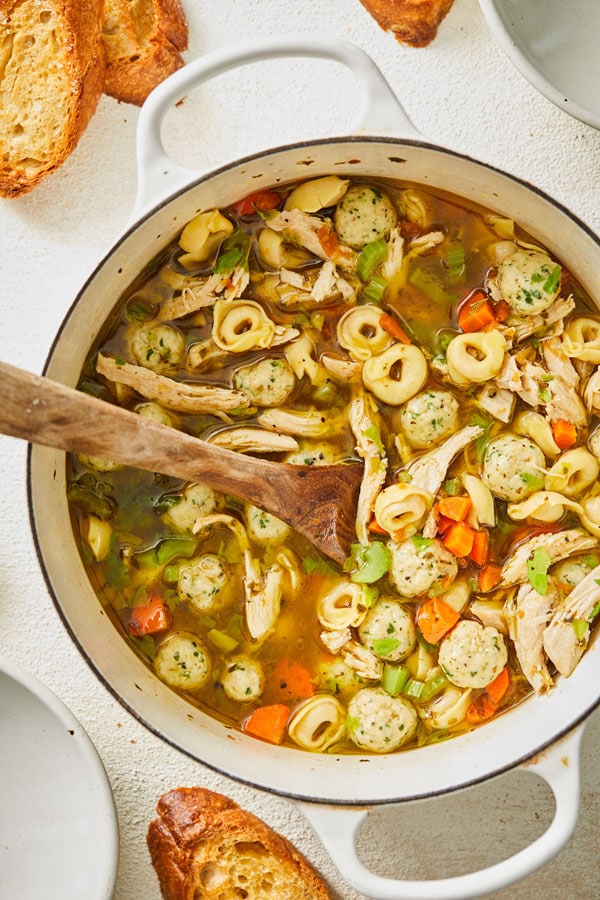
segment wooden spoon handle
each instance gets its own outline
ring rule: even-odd
[[[257,459],[217,447],[172,428],[156,423],[136,414],[44,377],[35,375],[0,362],[0,384],[2,400],[0,415],[0,432],[32,442],[76,453],[81,453],[191,481],[207,483],[216,489],[264,507],[276,515],[286,509],[290,486],[282,483],[286,467],[269,461]]]

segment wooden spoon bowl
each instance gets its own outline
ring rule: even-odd
[[[0,433],[74,453],[81,453],[207,485],[260,507],[281,519],[309,540],[326,556],[341,565],[349,554],[355,535],[355,514],[363,467],[358,464],[306,467],[274,462],[248,456],[221,448],[49,379],[0,362],[0,382],[3,400],[0,416]]]

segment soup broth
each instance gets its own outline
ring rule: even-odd
[[[298,465],[364,462],[364,475],[356,518],[356,540],[343,571],[272,515],[210,488],[81,456],[68,458],[68,494],[78,546],[92,586],[126,641],[168,685],[209,714],[256,737],[319,752],[389,752],[451,737],[500,715],[532,691],[550,691],[557,677],[570,675],[585,650],[600,604],[598,461],[600,322],[573,274],[511,220],[416,185],[330,176],[262,191],[227,208],[203,211],[148,265],[117,303],[81,374],[79,388],[166,425],[232,449]]]

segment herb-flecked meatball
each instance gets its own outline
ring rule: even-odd
[[[520,316],[530,316],[537,315],[545,310],[554,302],[560,290],[561,274],[561,267],[546,254],[536,250],[518,249],[503,260],[498,267],[497,282],[502,297],[509,305],[514,313]]]
[[[400,594],[406,597],[415,597],[426,593],[433,587],[448,587],[457,575],[458,567],[456,557],[436,539],[424,539],[417,536],[400,543],[393,541],[388,545],[391,553],[390,579]]]
[[[418,394],[406,403],[400,414],[400,423],[402,430],[408,441],[413,447],[421,449],[437,444],[457,430],[459,404],[455,397],[449,391],[435,390],[427,390]]]
[[[416,711],[409,701],[401,697],[393,697],[381,688],[372,688],[360,689],[348,703],[348,733],[354,743],[364,750],[375,752],[388,752],[396,749],[409,740],[416,731],[418,719]]]
[[[284,404],[295,387],[296,381],[294,373],[286,360],[278,358],[264,359],[256,363],[237,369],[233,379],[234,387],[244,393],[254,405],[265,407],[276,407]]]
[[[349,189],[336,207],[334,218],[335,227],[340,240],[344,244],[358,250],[371,242],[388,236],[398,220],[398,213],[391,199],[379,189],[365,185],[355,185]]]
[[[485,448],[483,463],[482,479],[491,492],[502,500],[516,502],[524,499],[544,487],[545,458],[541,449],[531,439],[511,433],[506,433],[490,441]]]
[[[483,688],[494,680],[507,663],[507,649],[502,635],[494,628],[472,620],[463,619],[459,622],[441,642],[438,661],[449,681],[456,686],[462,688]]]
[[[416,642],[416,630],[413,618],[409,611],[399,603],[382,597],[374,607],[370,609],[358,629],[359,637],[366,647],[381,659],[393,662],[403,659],[410,653]]]

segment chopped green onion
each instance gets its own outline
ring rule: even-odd
[[[419,534],[415,534],[411,539],[412,543],[415,548],[419,553],[428,548],[431,544],[433,539],[431,538],[425,538]]]
[[[533,552],[527,562],[527,571],[529,583],[538,594],[545,596],[548,590],[548,578],[547,573],[552,561],[548,551],[543,547],[538,547]]]
[[[448,684],[448,680],[441,671],[429,678],[427,678],[420,696],[420,699],[425,702],[429,700],[443,689]]]
[[[302,560],[302,564],[308,575],[314,572],[326,576],[334,576],[337,574],[335,569],[325,560],[321,558],[316,558],[311,556],[307,556]]]
[[[382,238],[371,242],[364,247],[359,256],[356,267],[356,272],[359,278],[364,282],[369,282],[386,259],[388,251],[388,246],[386,241]]]
[[[588,624],[585,620],[581,619],[577,619],[572,621],[572,626],[576,637],[578,641],[582,641],[586,637],[588,630]]]
[[[224,274],[229,272],[237,266],[241,266],[247,269],[248,265],[248,258],[251,246],[251,236],[241,229],[237,229],[223,241],[220,254],[214,269],[215,274]]]
[[[173,565],[169,565],[164,568],[163,577],[165,582],[170,584],[174,584],[178,581],[179,573],[179,566]]]
[[[387,656],[399,647],[399,640],[394,637],[387,637],[389,638],[376,639],[372,641],[372,646],[374,653],[378,656]]]
[[[463,280],[465,274],[466,262],[465,251],[462,244],[452,243],[448,249],[445,262],[448,273],[448,279],[451,284],[455,284]]]
[[[230,635],[216,628],[212,628],[207,633],[207,637],[213,645],[224,652],[229,652],[236,648],[239,642]]]
[[[320,332],[322,331],[325,320],[325,317],[323,313],[312,313],[310,316],[310,323],[314,330]]]
[[[378,303],[382,298],[390,282],[378,274],[369,280],[362,292],[362,299],[367,302]]]
[[[543,286],[543,290],[547,293],[554,293],[557,289],[560,282],[561,274],[561,267],[557,264],[553,269],[550,275],[545,282]]]
[[[410,677],[410,670],[404,665],[396,666],[386,663],[384,666],[381,682],[381,686],[389,695],[394,696],[402,692],[403,689]]]
[[[446,306],[451,306],[459,296],[454,293],[450,294],[440,278],[430,271],[418,267],[409,276],[410,283],[434,303]]]
[[[414,699],[420,699],[425,687],[425,683],[421,681],[411,678],[404,687],[403,694]]]
[[[448,496],[457,496],[461,493],[462,485],[461,478],[455,477],[445,481],[444,486],[445,491]]]
[[[369,584],[378,580],[386,574],[391,562],[391,554],[387,546],[381,542],[375,541],[367,545],[357,544],[351,544],[351,554],[344,564],[344,571],[351,573],[350,578],[352,582],[362,584]]]
[[[315,401],[325,403],[329,406],[333,405],[337,396],[337,389],[334,383],[328,380],[326,383],[318,387],[314,392],[313,397]]]
[[[364,429],[362,433],[365,437],[373,442],[377,447],[379,451],[383,454],[384,450],[381,435],[381,431],[375,424],[371,424],[368,428]]]
[[[591,611],[588,617],[588,621],[593,621],[593,620],[600,612],[600,602],[598,602]],[[598,583],[598,580],[596,580],[596,583]]]

